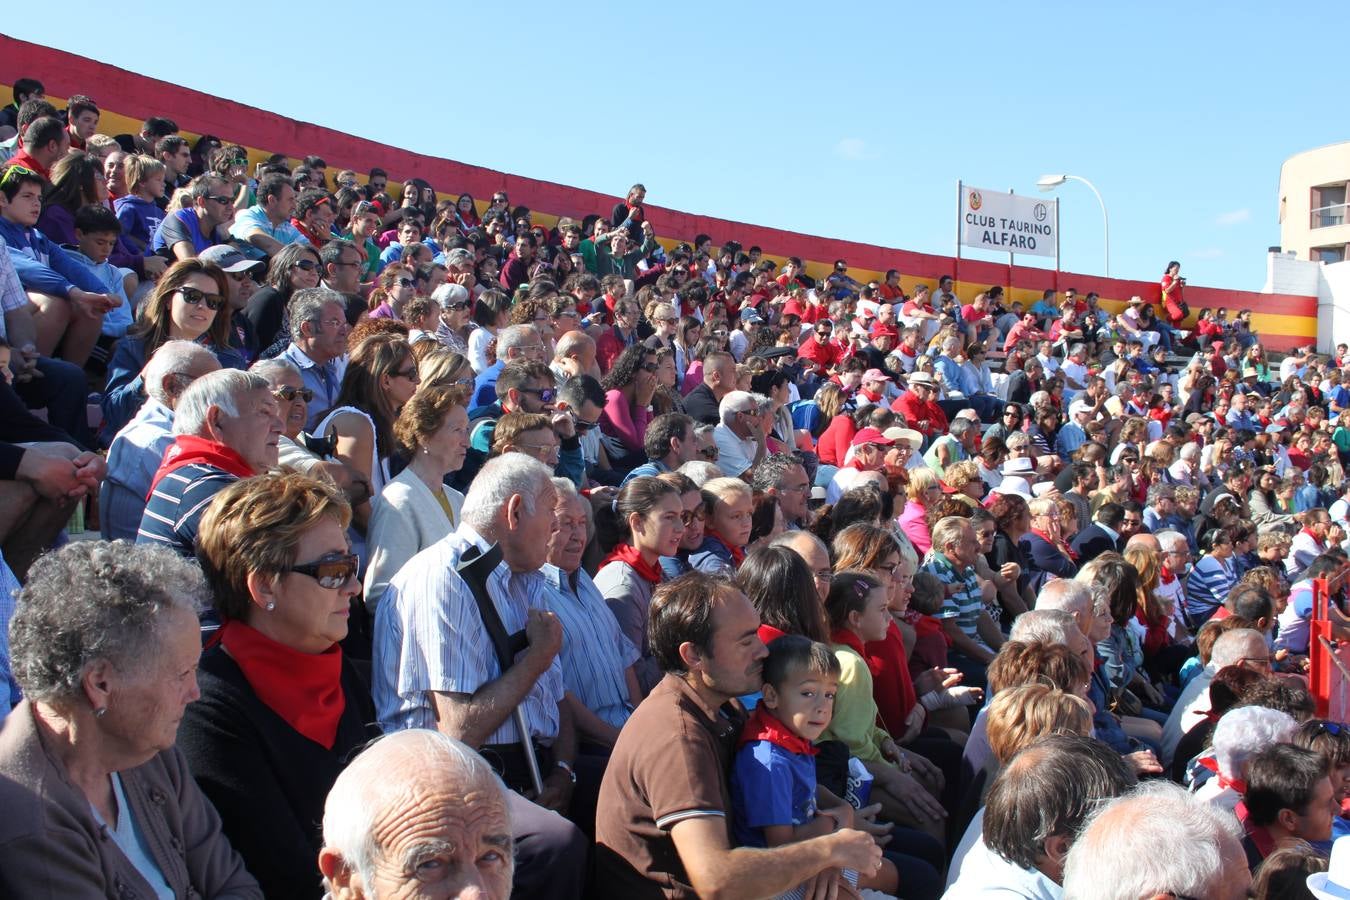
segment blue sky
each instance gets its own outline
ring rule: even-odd
[[[890,3],[438,3],[410,0],[391,6],[338,2],[299,8],[239,0],[211,19],[170,4],[154,15],[74,0],[56,16],[9,21],[10,34],[291,116],[419,151],[619,195],[635,180],[646,183],[651,203],[743,221],[923,252],[950,254],[954,247],[956,182],[1034,194],[1036,178],[1051,171],[1082,175],[1097,184],[1111,215],[1113,276],[1154,280],[1168,259],[1180,259],[1191,282],[1245,290],[1262,287],[1267,247],[1278,243],[1277,193],[1280,162],[1295,152],[1348,138],[1329,86],[1341,73],[1332,51],[1316,49],[1316,13],[1239,0],[1228,4]],[[1096,200],[1084,185],[1060,188],[1063,268],[1091,275],[1102,272],[1102,221]],[[397,9],[372,29],[371,12]],[[147,53],[149,28],[163,52]]]

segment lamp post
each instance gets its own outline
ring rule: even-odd
[[[1043,175],[1037,182],[1038,189],[1043,192],[1051,192],[1069,180],[1077,181],[1087,185],[1096,197],[1102,210],[1104,225],[1104,245],[1105,273],[1106,277],[1110,277],[1109,231],[1109,220],[1106,207],[1100,193],[1092,183],[1085,178],[1079,176],[1066,174]]]

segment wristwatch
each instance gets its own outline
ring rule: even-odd
[[[577,782],[577,776],[571,764],[562,760],[556,760],[555,767],[565,771],[574,786]]]

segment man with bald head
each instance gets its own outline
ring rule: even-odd
[[[555,375],[557,387],[561,388],[568,380],[579,375],[590,375],[598,380],[600,376],[599,368],[596,360],[596,341],[580,329],[564,333],[558,340],[554,350],[553,359],[549,366]]]
[[[1161,543],[1156,535],[1146,532],[1138,532],[1127,539],[1125,546],[1125,550],[1133,546],[1141,546],[1151,550],[1156,553],[1161,554],[1162,550]]]
[[[323,822],[324,845],[317,861],[330,897],[346,900],[372,900],[388,897],[428,900],[432,898],[465,897],[505,900],[511,895],[514,867],[512,831],[506,793],[488,763],[468,746],[434,730],[416,729],[392,733],[370,746],[339,775],[326,800]]]
[[[799,555],[811,571],[814,586],[822,604],[826,602],[831,585],[833,576],[829,552],[823,541],[810,531],[802,530],[786,531],[774,539],[771,545],[786,547]]]

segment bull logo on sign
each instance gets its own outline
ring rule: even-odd
[[[980,192],[972,189],[969,194],[969,209],[972,211],[976,211],[980,209],[982,205],[982,198]]]

